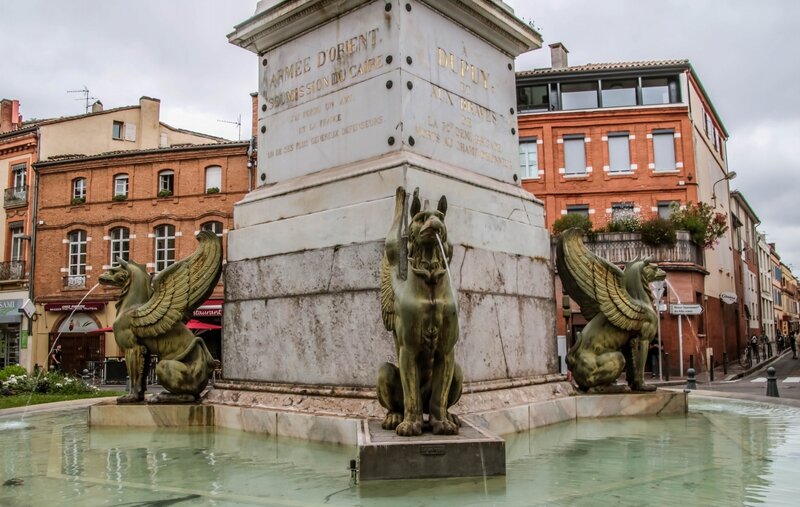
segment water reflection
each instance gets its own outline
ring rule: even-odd
[[[791,408],[701,399],[692,401],[692,414],[687,418],[609,419],[562,424],[507,437],[508,474],[506,478],[390,482],[350,488],[347,461],[356,454],[352,447],[325,445],[250,433],[196,428],[173,430],[87,428],[84,410],[30,415],[34,429],[0,432],[1,483],[14,478],[23,480],[21,485],[0,487],[0,505],[74,504],[79,505],[353,505],[376,506],[429,505],[679,505],[793,505],[800,492],[800,482],[793,477],[800,453],[800,411]]]

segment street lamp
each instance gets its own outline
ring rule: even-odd
[[[716,207],[716,199],[715,188],[717,184],[723,181],[729,180],[733,180],[737,174],[735,171],[732,171],[727,173],[724,177],[716,181],[712,186],[712,199],[715,209]]]

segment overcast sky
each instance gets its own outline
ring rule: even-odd
[[[782,260],[800,272],[800,56],[800,36],[796,24],[800,16],[800,1],[790,0],[506,0],[520,17],[535,24],[545,40],[545,48],[519,57],[517,71],[550,66],[548,43],[561,42],[568,48],[570,65],[601,62],[689,58],[731,136],[728,145],[730,169],[738,172],[731,188],[740,189],[758,214],[769,242],[776,242]],[[250,133],[250,96],[257,86],[257,60],[253,54],[227,43],[226,34],[255,11],[256,0],[140,0],[133,2],[101,0],[0,0],[0,33],[6,34],[0,76],[0,98],[19,98],[24,119],[80,114],[84,111],[81,94],[66,92],[86,87],[109,108],[135,104],[143,94],[161,99],[162,121],[171,125],[237,139],[237,126],[219,121],[235,122],[241,114],[243,139]]]

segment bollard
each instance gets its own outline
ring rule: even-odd
[[[727,352],[723,352],[723,374],[726,375],[728,374],[728,356]]]
[[[88,369],[84,369],[82,373],[82,378],[83,382],[88,384],[90,376],[89,373]]]
[[[131,385],[130,376],[126,376],[126,390],[129,394],[131,391]]]
[[[558,372],[561,373],[562,365],[562,357],[559,355],[557,355]]]
[[[689,358],[689,368],[694,368],[694,355],[690,355]]]
[[[775,367],[769,367],[767,370],[768,377],[767,382],[767,388],[766,397],[780,397],[778,391],[776,373]]]
[[[710,354],[709,360],[710,358],[710,365],[709,376],[710,382],[714,382],[714,371],[715,367],[714,356]]]
[[[686,389],[689,390],[693,390],[697,389],[696,378],[696,372],[694,368],[689,368],[687,372],[688,377],[687,380],[687,384]]]
[[[663,355],[664,380],[668,382],[670,379],[669,355],[669,354],[670,353],[666,352]]]

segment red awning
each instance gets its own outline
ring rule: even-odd
[[[193,330],[217,330],[221,329],[221,326],[213,324],[202,322],[194,319],[190,319],[186,324],[187,328]],[[98,333],[113,332],[113,327],[105,327],[90,331],[89,333]]]

